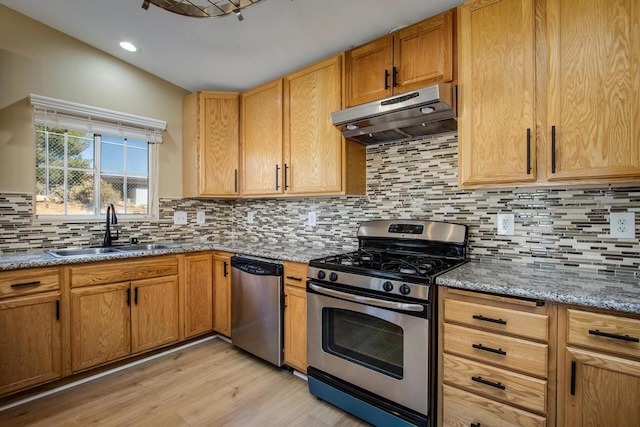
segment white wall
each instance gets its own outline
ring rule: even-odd
[[[163,120],[168,124],[163,143],[159,150],[159,197],[182,197],[181,149],[182,99],[189,92],[178,87],[14,11],[0,4],[0,108],[0,192],[16,192],[33,193],[35,189],[35,137],[32,118],[32,112],[27,99],[31,93]]]

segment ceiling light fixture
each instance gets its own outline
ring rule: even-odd
[[[126,51],[134,53],[139,51],[139,48],[134,44],[130,42],[126,41],[123,41],[119,43],[120,47],[126,50]]]
[[[244,19],[241,12],[245,8],[259,3],[265,0],[143,0],[142,8],[147,10],[150,3],[158,7],[177,14],[190,17],[204,18],[211,17],[223,17],[234,13],[240,22]]]

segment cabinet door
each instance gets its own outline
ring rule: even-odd
[[[285,291],[284,346],[284,360],[286,364],[301,372],[306,373],[307,365],[307,306],[306,289],[292,286],[285,286],[284,291]]]
[[[401,93],[422,88],[435,83],[450,82],[453,77],[453,27],[454,11],[449,11],[398,31],[394,38],[394,66],[396,71],[394,93]]]
[[[264,85],[242,94],[242,184],[242,195],[268,195],[281,194],[283,190],[282,152],[283,130],[282,79]]]
[[[60,295],[57,293],[17,298],[0,302],[0,395],[16,390],[61,377],[61,323],[59,319],[59,308]]]
[[[184,281],[185,289],[184,332],[186,338],[212,331],[213,327],[213,258],[212,254],[185,255],[185,274]]]
[[[392,95],[393,63],[393,37],[389,35],[348,51],[345,55],[345,62],[347,85],[347,106],[352,106],[388,97]]]
[[[214,307],[213,330],[226,336],[231,336],[231,277],[230,256],[226,255],[220,255],[216,254],[214,257]]]
[[[484,186],[489,184],[532,181],[536,180],[535,104],[535,17],[533,0],[476,0],[462,5],[459,10],[459,126],[459,182],[461,187]]]
[[[548,154],[551,171],[549,179],[554,180],[578,178],[609,178],[640,177],[640,51],[640,6],[637,0],[549,0],[547,16],[549,76],[548,133],[555,129],[555,139],[552,133],[552,146]]]
[[[213,93],[201,93],[200,98],[200,118],[199,122],[201,139],[200,144],[200,154],[198,158],[200,196],[238,196],[239,130],[239,96],[234,93],[229,94]]]
[[[179,298],[178,275],[137,281],[131,283],[133,303],[131,313],[132,352],[135,353],[178,341],[179,337]]]
[[[340,131],[332,125],[330,113],[341,109],[342,57],[338,55],[285,77],[285,191],[290,194],[309,194],[338,193],[342,190],[343,148],[343,139]]]
[[[560,385],[560,391],[565,397],[564,406],[565,426],[578,427],[582,426],[615,427],[636,427],[640,418],[640,362],[589,351],[567,348],[565,369],[567,373],[565,383]],[[574,375],[573,380],[570,373]]]
[[[131,351],[130,320],[130,308],[131,298],[129,282],[122,283],[79,288],[71,290],[72,354],[72,371],[78,371],[129,355]]]

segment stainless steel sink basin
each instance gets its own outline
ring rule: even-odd
[[[139,244],[120,246],[117,247],[118,250],[127,252],[138,251],[148,251],[165,249],[169,249],[176,246],[171,244],[166,244],[152,243],[150,244]]]
[[[55,257],[75,257],[90,256],[104,254],[121,253],[122,251],[120,249],[111,247],[102,247],[98,248],[74,248],[54,250],[45,251]]]

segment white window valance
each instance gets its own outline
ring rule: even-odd
[[[162,133],[166,128],[166,121],[159,120],[82,104],[57,99],[34,94],[30,94],[30,103],[34,108],[34,120],[36,124],[54,127],[71,128],[75,130],[84,131],[99,134],[104,134],[146,141],[150,143],[162,143]]]

